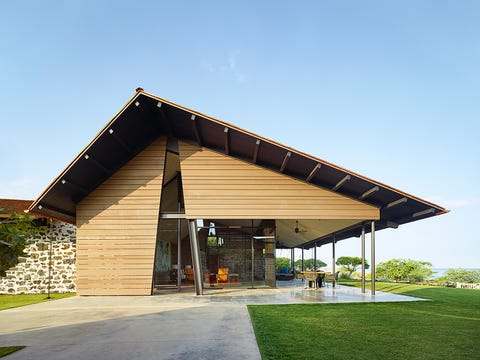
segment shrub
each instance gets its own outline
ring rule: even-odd
[[[455,269],[451,268],[445,272],[444,276],[437,279],[438,284],[445,286],[453,286],[456,282],[467,283],[480,283],[480,270]]]
[[[276,259],[276,270],[277,270],[285,268],[290,268],[291,266],[291,259],[286,257],[279,257],[277,258]]]
[[[417,261],[410,259],[392,259],[388,261],[378,264],[376,271],[376,275],[377,279],[384,279],[395,282],[399,281],[403,282],[407,281],[414,282],[422,282],[434,273],[431,269],[432,264],[428,262]]]

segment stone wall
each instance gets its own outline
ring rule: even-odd
[[[217,249],[213,249],[213,253],[217,256],[218,267],[227,268],[230,274],[238,274],[238,280],[241,282],[247,282],[251,281],[252,262],[251,261],[251,237],[241,233],[236,234],[232,232],[225,234],[219,233],[218,236],[223,238],[224,244]],[[265,280],[265,263],[263,253],[264,245],[262,241],[255,241],[254,246],[254,280]],[[207,268],[207,262],[204,254],[202,259],[204,272]],[[214,266],[212,270],[217,272],[217,266]],[[215,256],[214,258],[209,261],[215,260]],[[208,252],[212,252],[211,248]]]
[[[25,249],[25,253],[29,256],[19,258],[19,263],[14,267],[7,271],[5,277],[0,277],[0,294],[32,294],[47,293],[48,289],[49,263],[49,255],[50,239],[52,242],[51,283],[50,288],[51,293],[64,293],[76,291],[76,270],[75,266],[76,252],[76,231],[75,226],[59,221],[49,221],[48,229],[37,235],[34,239],[30,239]]]

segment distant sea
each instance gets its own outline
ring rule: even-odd
[[[443,276],[446,271],[451,268],[432,268],[432,271],[435,273],[431,276],[430,277],[431,279],[435,279]],[[480,270],[479,268],[454,268],[456,269],[475,270]]]

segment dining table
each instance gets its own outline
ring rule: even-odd
[[[323,283],[323,280],[326,274],[330,274],[330,272],[326,271],[303,271],[298,274],[300,274],[299,278],[304,278],[307,282],[307,287],[313,288],[317,288],[317,284],[319,285],[318,287],[322,287]]]

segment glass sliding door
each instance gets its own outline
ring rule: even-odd
[[[221,288],[235,286],[252,287],[252,278],[254,286],[260,286],[265,285],[265,244],[263,240],[253,238],[261,229],[262,220],[221,220],[213,219],[211,220],[203,220],[203,226],[199,227],[199,238],[202,256],[202,269],[204,274],[205,288]]]
[[[179,288],[178,277],[180,274],[180,286],[187,286],[193,284],[192,267],[192,261],[190,247],[190,242],[188,234],[187,221],[184,219],[160,219],[158,228],[154,266],[154,292],[160,290],[170,290]]]

